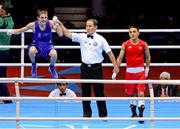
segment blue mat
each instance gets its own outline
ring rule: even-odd
[[[20,121],[20,129],[134,129],[151,128],[151,122],[146,120],[144,124],[139,124],[138,121],[110,121],[112,120],[104,121],[77,121],[53,121]],[[82,106],[81,102],[67,101],[62,101],[58,100],[54,101],[50,100],[24,100],[20,101],[20,110],[20,117],[82,117]],[[164,101],[155,101],[155,117],[180,117],[180,101],[170,101],[166,100]],[[129,101],[121,100],[107,100],[108,117],[127,117],[131,116],[129,105]],[[0,104],[0,117],[15,117],[16,111],[16,105],[15,101],[11,104]],[[180,129],[180,121],[154,121],[154,128],[157,129],[161,128],[162,129],[173,128]],[[0,121],[0,128],[6,128],[16,129],[16,121]],[[92,117],[98,117],[98,113],[96,103],[94,100],[91,104],[92,108],[92,113],[93,111]],[[146,108],[144,113],[144,117],[150,117],[150,100],[145,102]]]

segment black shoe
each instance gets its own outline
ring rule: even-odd
[[[143,117],[143,114],[145,107],[144,105],[140,105],[142,106],[137,108],[139,108],[139,117]],[[140,124],[143,124],[145,122],[143,121],[139,121]]]
[[[99,115],[99,117],[107,117],[107,115]]]
[[[7,103],[12,103],[12,100],[3,100],[3,102],[9,104]]]
[[[131,117],[137,117],[136,108],[136,106],[131,104],[130,106],[132,114]]]
[[[131,117],[133,118],[134,117],[138,117],[137,114],[132,114]]]
[[[87,114],[83,114],[83,117],[91,117],[91,115]]]

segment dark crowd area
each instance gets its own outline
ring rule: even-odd
[[[160,1],[150,0],[142,1],[120,0],[4,0],[5,2],[9,2],[11,5],[11,14],[14,20],[15,24],[15,28],[19,28],[24,26],[28,23],[33,21],[37,19],[36,12],[37,8],[47,8],[49,12],[49,19],[51,19],[54,14],[54,7],[88,7],[88,18],[96,18],[99,22],[99,29],[128,29],[128,25],[136,25],[140,27],[140,29],[180,29],[180,24],[179,7],[178,1]],[[171,31],[166,33],[141,33],[140,38],[146,41],[150,45],[179,45],[180,39],[180,32],[172,33]],[[180,62],[180,58],[174,58],[180,54],[179,49],[150,49],[152,57],[152,63],[176,63]],[[80,62],[80,49],[62,49],[58,51],[58,62],[73,63]],[[101,33],[107,40],[110,45],[113,46],[121,45],[123,41],[128,40],[128,33]],[[55,34],[53,34],[53,42],[57,45],[79,45],[73,43],[68,39],[64,37],[59,37]],[[20,50],[12,49],[12,62],[20,62]],[[21,35],[12,36],[11,45],[20,45],[21,39]],[[26,33],[25,42],[27,46],[32,40],[32,34]],[[116,57],[117,57],[119,53],[119,49],[112,49]],[[80,29],[70,23],[71,24],[70,28],[66,25],[69,29]],[[30,62],[28,57],[27,52],[25,52],[26,62]],[[105,62],[109,62],[109,58],[105,58]]]

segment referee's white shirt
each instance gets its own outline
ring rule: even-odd
[[[66,88],[65,92],[63,92],[67,94],[66,95],[60,96],[61,92],[62,93],[59,89],[58,87],[57,89],[56,89],[52,91],[51,92],[49,95],[49,97],[76,97],[76,96],[75,92],[70,89]]]
[[[104,59],[102,52],[105,51],[107,53],[111,51],[111,49],[109,45],[105,39],[105,38],[100,35],[96,33],[93,34],[93,40],[92,38],[88,38],[86,33],[72,33],[72,41],[74,42],[78,42],[80,44],[81,56],[82,62],[86,64],[90,64],[101,63]]]

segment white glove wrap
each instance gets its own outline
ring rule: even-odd
[[[149,67],[146,67],[145,70],[145,75],[147,78],[149,71]]]
[[[115,80],[116,80],[117,73],[114,72],[112,75],[112,79]]]
[[[59,22],[58,18],[56,17],[58,16],[53,16],[52,21],[53,19],[53,21],[56,26]]]

